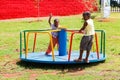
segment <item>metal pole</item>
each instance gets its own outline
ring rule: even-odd
[[[106,42],[106,36],[104,31],[104,47],[103,45],[104,49],[103,47],[104,56],[105,58],[105,50],[106,46],[105,48],[106,44],[105,46]]]
[[[36,41],[37,33],[35,33],[34,38],[33,50],[33,52],[34,52],[36,45]]]
[[[98,43],[98,37],[96,32],[95,34],[96,46],[97,57],[99,60],[99,54]]]
[[[100,53],[104,52],[103,51],[102,49],[103,45],[103,31],[101,31],[101,47],[100,45],[101,49],[100,47]]]
[[[22,56],[22,32],[20,32],[20,59]]]
[[[26,50],[26,32],[24,30],[24,50]]]
[[[72,46],[73,37],[74,33],[72,33],[70,39],[70,43],[68,56],[68,61],[70,61],[71,54]]]

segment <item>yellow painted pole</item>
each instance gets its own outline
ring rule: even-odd
[[[48,33],[50,37],[51,47],[52,51],[52,55],[53,61],[55,61],[54,54],[53,42],[52,38],[51,33]]]
[[[50,30],[46,32],[57,32],[61,30],[59,29],[55,30]]]
[[[27,34],[26,45],[26,47],[25,58],[27,58],[28,52],[28,43],[29,35],[29,31]]]
[[[36,44],[36,40],[37,34],[35,31],[34,35],[34,39],[33,50],[32,52],[34,52]]]
[[[98,38],[97,33],[95,33],[96,45],[96,47],[97,57],[99,60],[99,54],[98,43]]]

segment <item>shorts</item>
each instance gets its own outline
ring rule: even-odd
[[[83,36],[80,43],[80,50],[85,50],[90,51],[93,43],[93,35],[89,35],[91,36]]]

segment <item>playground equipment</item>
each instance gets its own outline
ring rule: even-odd
[[[75,34],[79,34],[81,35],[81,33],[80,33],[76,30],[67,30],[63,29],[53,30],[47,29],[49,30],[25,30],[20,32],[20,58],[22,61],[31,62],[41,63],[54,64],[80,64],[85,63],[84,61],[80,62],[74,62],[74,59],[77,59],[79,56],[79,50],[76,51],[72,50],[72,47],[73,37]],[[95,37],[93,48],[94,49],[96,45],[96,49],[94,53],[94,51],[91,51],[89,57],[89,61],[90,63],[104,61],[106,59],[105,50],[105,32],[102,30],[95,30],[96,32],[94,37]],[[52,51],[52,55],[45,55],[45,52],[35,52],[36,40],[37,35],[42,34],[40,33],[44,34],[48,34],[50,38],[51,45]],[[59,47],[58,51],[54,51],[51,32],[58,32],[59,38]],[[34,39],[33,50],[32,52],[28,52],[28,50],[29,38],[30,34],[34,34]],[[67,33],[70,33],[70,38],[69,45],[70,43],[69,50],[67,47]],[[25,52],[24,54],[22,50],[24,45]],[[83,55],[83,58],[85,58],[86,54],[85,52]],[[99,33],[99,37],[98,35]]]

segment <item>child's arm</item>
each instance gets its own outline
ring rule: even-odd
[[[82,27],[79,31],[79,32],[83,32],[88,24],[87,23],[86,21],[85,21]]]
[[[52,14],[50,14],[49,17],[48,22],[51,27],[51,22]]]

